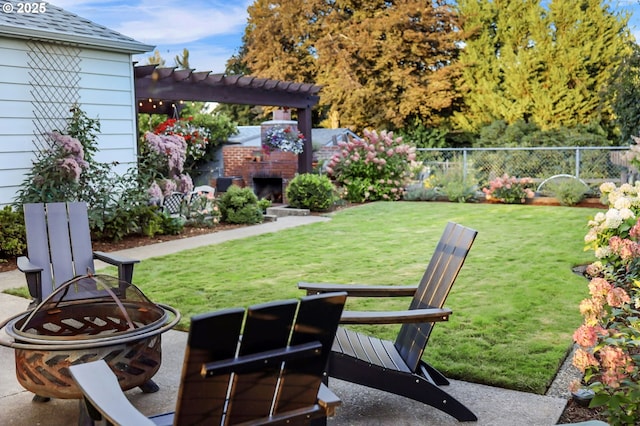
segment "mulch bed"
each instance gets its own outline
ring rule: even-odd
[[[607,421],[606,417],[602,413],[602,409],[599,408],[591,409],[587,407],[583,407],[573,400],[569,400],[557,424],[568,424],[591,420],[600,420],[605,422]]]

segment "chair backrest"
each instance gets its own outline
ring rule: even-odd
[[[449,221],[445,228],[413,298],[409,309],[434,308],[442,308],[456,278],[477,235],[477,231]],[[418,323],[416,324],[403,324],[395,342],[395,346],[409,367],[414,371],[419,363],[432,330],[434,323]]]
[[[27,250],[30,263],[43,268],[41,279],[41,288],[35,290],[40,292],[38,300],[44,299],[60,285],[78,275],[83,275],[94,271],[93,255],[86,202],[70,202],[68,203],[32,203],[23,205],[27,242]]]
[[[346,297],[345,292],[303,297],[300,301],[290,300],[256,305],[247,309],[229,309],[192,317],[174,424],[222,424],[231,424],[273,417],[287,419],[295,410],[295,415],[314,416],[324,412],[317,404],[318,392]]]
[[[188,203],[192,203],[196,201],[200,197],[215,198],[215,188],[208,185],[202,185],[196,187],[189,193],[187,201]]]
[[[178,192],[174,192],[164,198],[162,206],[165,213],[172,215],[180,214],[181,210],[181,207],[185,194]]]

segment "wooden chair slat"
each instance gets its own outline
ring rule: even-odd
[[[68,213],[68,223],[71,242],[71,246],[75,275],[82,275],[95,272],[91,242],[90,230],[87,207],[86,203],[81,202],[67,203]]]
[[[344,354],[351,357],[356,357],[352,342],[350,340],[351,336],[346,328],[339,327],[336,333],[336,337],[333,343],[332,348],[332,352]]]
[[[185,356],[181,380],[181,384],[175,418],[176,424],[196,424],[220,422],[224,413],[230,374],[212,378],[204,378],[201,373],[203,363],[234,357],[236,352],[242,324],[246,310],[237,308],[199,315],[192,318],[191,326]],[[207,404],[203,404],[201,400],[205,396],[208,400]]]
[[[239,355],[246,355],[285,347],[288,341],[298,305],[298,300],[289,300],[250,307],[247,311],[247,316],[240,346]],[[228,414],[230,423],[234,424],[270,415],[278,380],[280,379],[280,364],[254,372],[235,375],[232,397],[233,403]]]
[[[61,284],[75,277],[73,265],[67,212],[65,203],[50,203],[46,205],[47,224],[52,264],[55,289]],[[43,289],[43,291],[43,298],[49,295]]]
[[[26,237],[28,258],[32,264],[42,267],[43,271],[40,275],[40,286],[37,288],[30,288],[31,294],[39,300],[43,299],[42,292],[44,290],[48,296],[53,290],[49,242],[44,204],[37,204],[26,204],[23,206],[24,210],[25,228],[27,229]]]
[[[293,360],[287,363],[283,371],[282,380],[289,385],[280,388],[274,411],[275,414],[286,411],[299,409],[313,404],[316,399],[328,361],[331,347],[334,340],[339,321],[346,298],[345,294],[337,294],[333,296],[321,295],[304,296],[301,300],[290,342],[292,346],[316,341],[321,342],[323,349],[319,357],[308,359]]]

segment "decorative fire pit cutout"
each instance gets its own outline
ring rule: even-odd
[[[15,341],[0,341],[3,345],[15,348],[16,373],[17,379],[24,388],[42,397],[65,398],[81,398],[82,394],[73,381],[68,370],[69,365],[104,359],[118,377],[122,389],[127,390],[147,383],[159,369],[161,362],[161,333],[170,330],[180,319],[180,314],[172,307],[152,303],[137,287],[110,276],[95,275],[78,277],[62,285],[36,308],[13,317],[0,327],[6,326],[5,332]],[[82,293],[82,300],[76,297]],[[169,314],[174,316],[169,322]]]

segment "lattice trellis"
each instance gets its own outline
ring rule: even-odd
[[[34,134],[35,138],[34,142],[37,148],[41,149],[50,145],[45,135],[55,129],[63,130],[66,126],[66,120],[70,115],[70,106],[79,103],[80,97],[79,89],[80,75],[80,48],[71,46],[42,42],[32,41],[28,43],[28,61],[33,111]]]

